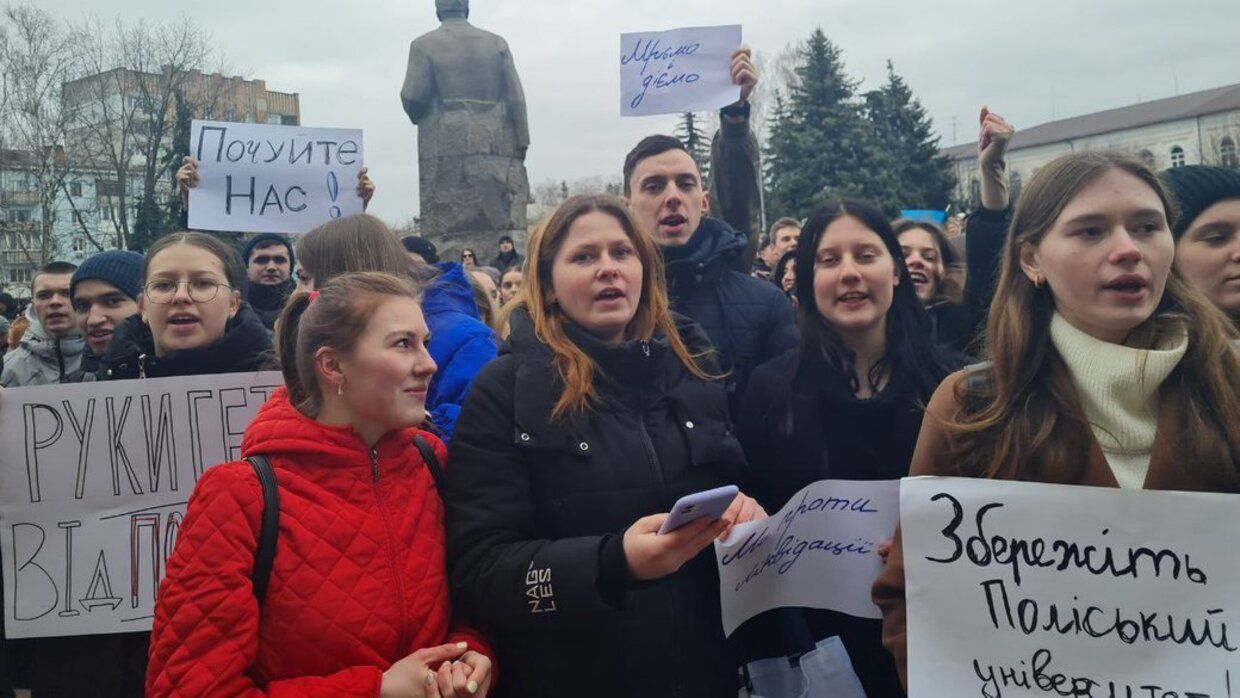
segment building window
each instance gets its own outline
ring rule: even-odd
[[[70,197],[78,197],[82,196],[82,186],[80,182],[75,181],[70,183]]]
[[[1230,137],[1225,137],[1221,140],[1220,147],[1220,160],[1223,165],[1229,167],[1236,167],[1240,166],[1240,159],[1237,155],[1237,147],[1235,141]]]
[[[970,181],[969,196],[969,202],[970,208],[977,208],[980,204],[980,197],[981,193],[980,182],[975,178]]]
[[[292,115],[282,115],[281,120],[283,125],[299,125],[298,122],[297,117]]]
[[[1147,149],[1143,149],[1137,154],[1141,161],[1151,168],[1156,168],[1156,162],[1155,157],[1151,151]]]
[[[1019,173],[1020,172],[1012,171],[1010,178],[1010,199],[1013,203],[1017,200],[1020,194],[1022,186],[1022,179]]]
[[[278,125],[282,125],[282,119],[281,115],[277,114],[269,113],[266,117],[266,124]]]
[[[1180,167],[1185,165],[1185,154],[1183,148],[1177,145],[1172,147],[1170,151],[1171,161],[1171,167]]]

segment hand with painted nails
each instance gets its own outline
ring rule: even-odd
[[[444,664],[450,665],[467,653],[468,647],[465,642],[447,644],[421,649],[396,662],[383,673],[380,691],[380,698],[443,698],[454,693],[444,694],[441,690],[440,674]],[[448,685],[450,689],[453,684],[450,679]],[[462,697],[472,695],[463,692]]]
[[[486,696],[489,691],[491,661],[479,652],[469,651],[455,661],[442,663],[434,674],[439,698],[477,698]]]

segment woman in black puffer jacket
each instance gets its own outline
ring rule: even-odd
[[[243,284],[243,272],[232,250],[217,238],[202,233],[186,232],[168,235],[156,242],[146,256],[142,269],[143,289],[139,313],[122,323],[100,364],[99,380],[113,380],[255,371],[274,367],[270,336],[257,314],[240,297],[238,289]]]
[[[668,312],[660,258],[651,239],[637,230],[622,203],[613,197],[573,197],[530,240],[530,275],[510,318],[511,334],[499,357],[483,369],[464,404],[450,449],[447,495],[448,558],[456,606],[472,613],[470,620],[493,634],[502,673],[496,696],[658,696],[712,697],[737,694],[737,670],[721,626],[718,577],[711,542],[734,524],[764,515],[754,501],[741,494],[720,523],[703,519],[663,536],[656,533],[672,504],[683,495],[737,482],[745,459],[729,429],[726,394],[708,357],[709,345],[701,328]]]

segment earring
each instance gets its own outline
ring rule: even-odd
[[[1045,281],[1041,274],[1036,274],[1033,281],[1034,284],[1037,289],[1041,289]]]
[[[337,384],[337,395],[342,397],[343,393],[343,379],[341,382]]]

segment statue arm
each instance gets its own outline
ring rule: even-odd
[[[429,59],[421,51],[416,40],[411,44],[405,79],[401,91],[401,98],[404,109],[413,123],[418,124],[430,110],[434,92],[434,82]]]
[[[510,51],[505,41],[502,47],[502,53],[504,65],[504,98],[513,121],[517,147],[519,152],[523,156],[530,143],[527,109],[522,86]]]

